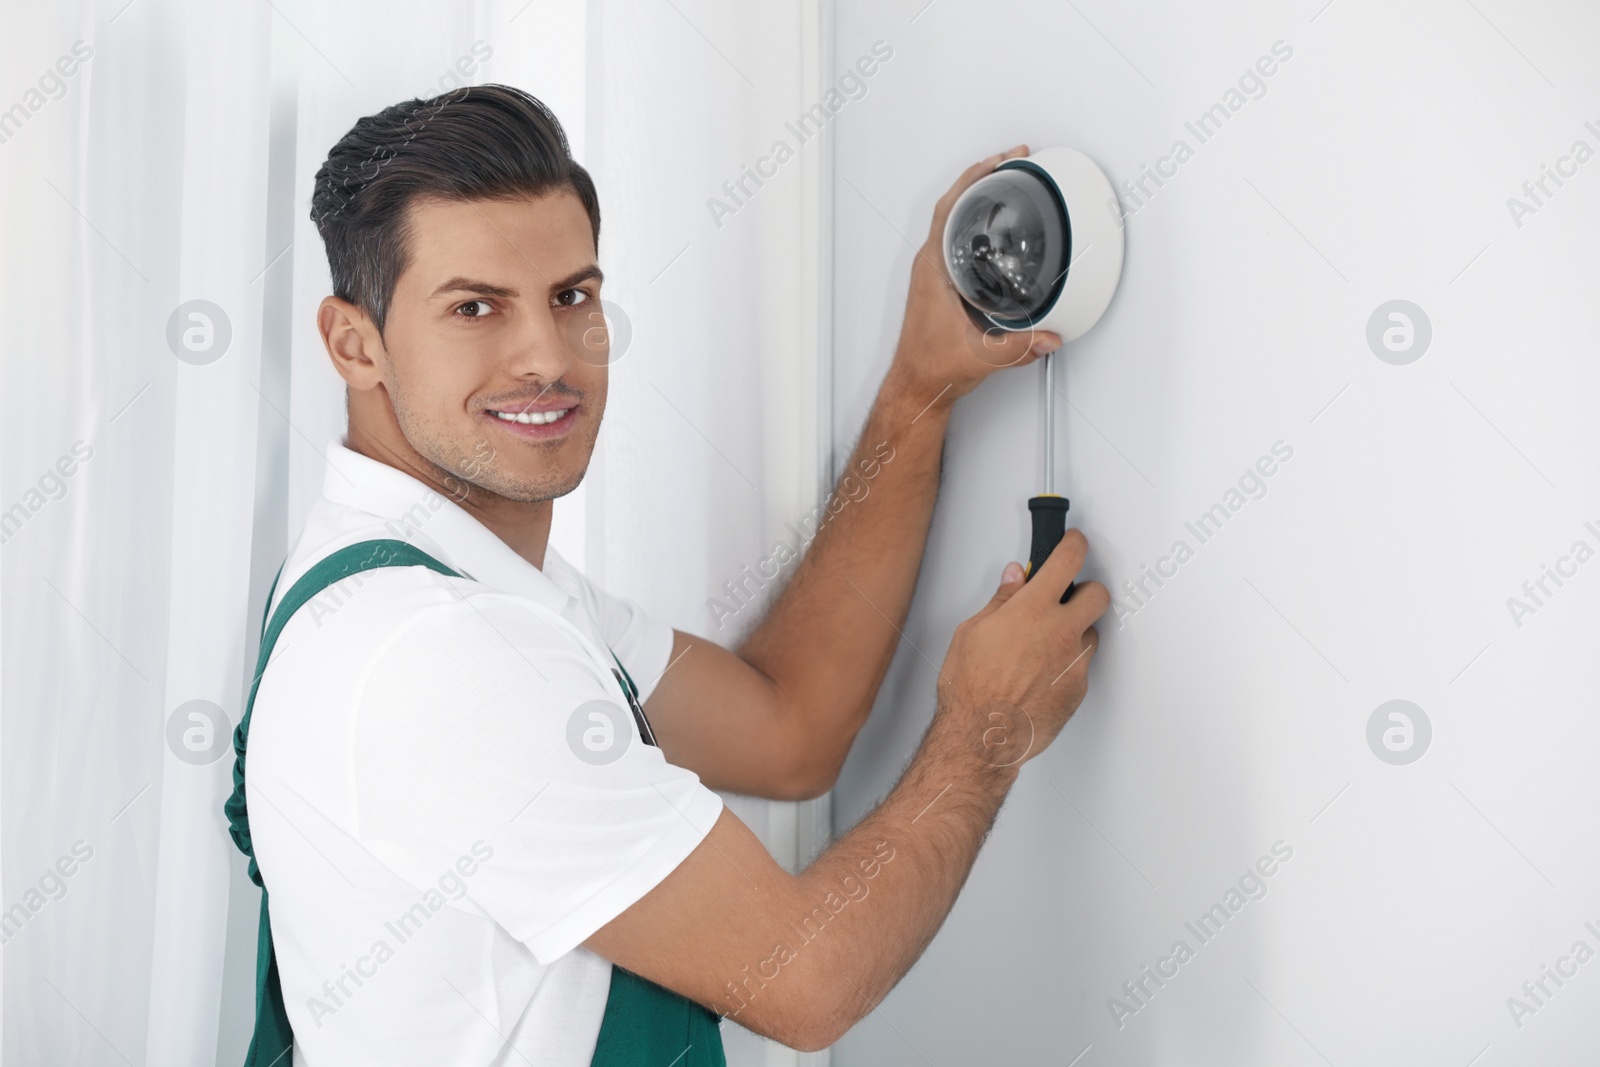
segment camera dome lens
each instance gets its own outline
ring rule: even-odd
[[[1061,289],[1070,254],[1070,232],[1057,194],[1040,175],[1022,167],[1003,167],[977,181],[960,201],[950,225],[946,256],[956,288],[969,303],[994,319],[1026,326],[1046,312]]]

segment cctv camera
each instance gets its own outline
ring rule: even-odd
[[[1086,333],[1103,315],[1119,282],[1124,253],[1123,221],[1114,190],[1101,169],[1085,154],[1065,147],[1043,149],[1027,157],[1008,159],[964,191],[950,211],[943,237],[944,257],[952,282],[985,329],[1052,331],[1069,343]]]

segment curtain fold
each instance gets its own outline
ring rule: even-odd
[[[32,78],[1,124],[5,192],[4,389],[3,570],[3,727],[0,731],[0,816],[4,819],[5,1057],[9,1063],[214,1063],[230,858],[220,816],[228,719],[237,715],[254,480],[255,366],[261,334],[259,285],[268,39],[263,10],[143,0],[128,10],[51,6],[13,11],[4,68]]]
[[[268,583],[320,488],[324,445],[344,427],[343,393],[314,328],[315,306],[330,289],[322,245],[308,214],[312,178],[330,146],[360,117],[399,100],[490,80],[522,86],[552,106],[600,188],[608,297],[628,317],[634,341],[614,368],[612,402],[597,459],[582,489],[557,504],[553,543],[572,561],[673,624],[724,640],[705,603],[819,497],[813,257],[803,254],[800,221],[814,219],[815,165],[795,166],[726,227],[713,226],[705,202],[803,106],[817,37],[792,38],[813,2],[746,10],[731,2],[655,6],[599,0],[549,7],[511,0],[213,4],[200,0],[116,0],[15,9],[0,47],[10,88],[0,88],[0,238],[6,253],[0,303],[0,930],[6,1063],[191,1067],[241,1062],[252,1019],[256,894],[222,822],[231,728],[239,719]],[[736,802],[784,862],[796,862],[794,808]],[[755,1044],[731,1048],[730,1063],[794,1062]]]
[[[240,680],[252,658],[245,649],[254,505],[260,368],[270,90],[271,7],[192,2],[183,9],[183,151],[175,310],[164,335],[176,351],[169,584],[164,708],[173,710],[160,782],[157,866],[153,923],[147,1063],[200,1064],[216,1056],[230,877],[235,858],[220,806],[230,791],[228,744],[240,716]]]

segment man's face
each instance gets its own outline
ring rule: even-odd
[[[388,358],[383,380],[404,437],[421,456],[457,479],[509,499],[527,502],[553,499],[575,490],[587,468],[606,403],[609,345],[600,311],[600,276],[589,218],[575,194],[564,188],[534,200],[466,202],[414,201],[409,210],[409,263],[396,286],[383,336]]]

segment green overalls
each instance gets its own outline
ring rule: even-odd
[[[234,842],[249,859],[249,877],[263,890],[258,939],[255,1028],[244,1067],[291,1067],[292,1031],[284,1004],[271,937],[267,893],[252,849],[245,790],[245,764],[249,728],[255,695],[279,634],[295,611],[329,586],[359,572],[387,566],[422,566],[452,577],[461,575],[405,541],[383,539],[360,542],[335,552],[317,564],[291,588],[269,621],[265,619],[257,665],[244,716],[234,734],[233,792],[224,807]],[[615,965],[592,1065],[599,1067],[726,1067],[717,1015],[706,1008]],[[637,687],[618,661],[632,707],[637,705]],[[653,743],[646,726],[642,731],[646,743]]]

